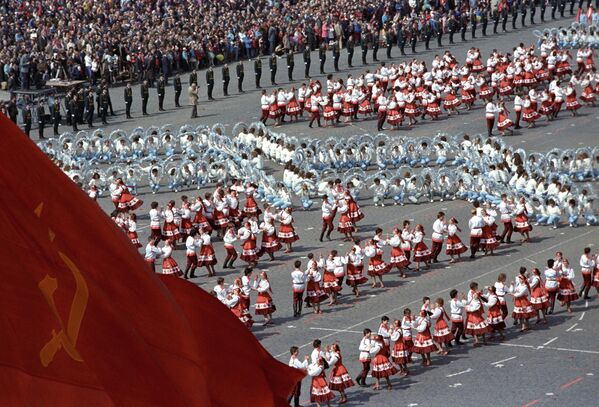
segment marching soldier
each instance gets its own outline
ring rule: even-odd
[[[174,81],[174,85],[175,97],[174,96],[175,102],[175,106],[177,107],[181,107],[179,101],[182,90],[182,86],[181,79],[179,74],[176,74]]]
[[[319,54],[320,70],[320,74],[325,74],[324,68],[326,60],[326,44],[323,40],[319,48]]]
[[[107,82],[105,81],[103,81],[104,85],[103,86],[103,90],[106,91],[106,95],[108,103],[108,105],[110,113],[111,116],[115,116],[115,113],[114,113],[110,95],[109,86]]]
[[[38,131],[39,140],[40,139],[44,139],[45,117],[45,110],[44,106],[45,102],[42,98],[38,104],[37,109]]]
[[[32,124],[32,118],[31,107],[28,103],[23,111],[24,131],[29,138]]]
[[[367,65],[366,56],[367,58],[368,46],[368,34],[369,33],[365,32],[362,35],[361,39],[361,43],[362,63],[363,65]]]
[[[147,106],[149,98],[149,87],[148,80],[144,80],[144,81],[141,87],[142,107],[142,113],[144,116],[148,115],[147,110]]]
[[[451,13],[449,19],[447,23],[448,24],[449,38],[449,42],[450,44],[454,44],[454,40],[453,39],[456,32],[458,28],[458,23],[453,13]]]
[[[87,113],[86,118],[88,125],[89,129],[93,127],[93,116],[95,107],[94,106],[94,96],[92,92],[89,92],[87,96]]]
[[[61,118],[60,105],[60,100],[57,96],[54,100],[52,113],[53,117],[53,124],[54,136],[58,136],[59,134],[58,128],[59,128]]]
[[[291,83],[293,81],[294,61],[294,55],[292,51],[288,49],[287,58],[287,67],[288,79]]]
[[[377,54],[378,52],[380,39],[379,35],[379,31],[378,27],[374,27],[374,29],[371,37],[372,41],[373,60],[374,62],[378,62]]]
[[[540,9],[541,15],[541,22],[545,23],[545,17],[544,19],[546,9],[547,1],[545,0],[541,0],[540,3],[541,11]]]
[[[189,88],[188,91],[189,102],[192,107],[191,119],[192,118],[197,118],[197,114],[198,92],[197,85],[196,83],[192,83]]]
[[[512,29],[515,30],[516,28],[516,23],[520,6],[517,2],[514,1],[512,4],[511,10],[512,14]]]
[[[84,93],[84,89],[79,89],[75,96],[76,100],[76,113],[77,123],[79,124],[83,124],[84,116],[83,118],[84,113],[85,97]]]
[[[214,82],[214,72],[212,66],[210,66],[206,72],[207,91],[208,95],[208,99],[209,101],[213,101],[214,99],[212,95],[213,94]]]
[[[526,0],[522,0],[520,3],[521,23],[522,28],[526,27],[525,21],[527,13],[528,13],[528,4]]]
[[[309,45],[306,45],[306,46],[303,52],[303,57],[305,68],[305,79],[306,79],[310,78],[310,74],[311,56],[311,50]]]
[[[254,61],[255,82],[256,88],[261,88],[260,83],[262,72],[262,62],[261,60],[258,56]]]
[[[223,91],[224,96],[229,96],[228,93],[228,87],[230,80],[230,74],[228,64],[224,64],[222,68]]]
[[[239,93],[243,93],[243,89],[244,71],[244,65],[242,62],[238,62],[236,66],[236,74],[238,86],[238,91]]]
[[[391,59],[391,55],[393,44],[393,33],[392,28],[390,24],[388,24],[386,29],[385,32],[386,49],[386,53],[387,59]]]
[[[431,19],[424,24],[423,29],[425,44],[425,50],[430,50],[429,43],[430,45],[430,39],[432,38],[433,30]]]
[[[165,96],[166,83],[165,79],[163,75],[161,75],[158,82],[157,90],[159,102],[159,111],[166,111],[163,107],[164,100]]]
[[[481,19],[482,33],[483,37],[487,37],[487,28],[489,20],[489,10],[487,6],[483,6],[482,10],[481,11]]]
[[[347,56],[348,65],[351,69],[353,67],[352,62],[353,57],[354,53],[355,44],[353,38],[350,36],[347,42],[347,51],[348,55]]]
[[[16,103],[15,97],[13,96],[12,96],[9,101],[7,107],[7,112],[11,121],[15,124],[17,124],[18,110]]]
[[[400,21],[397,25],[396,31],[397,43],[400,50],[401,55],[404,56],[406,55],[404,50],[405,46],[405,36],[404,27],[403,25]]]
[[[192,84],[196,84],[196,86],[198,82],[197,77],[197,71],[194,69],[191,73],[189,79],[189,83],[191,87]]]
[[[100,96],[100,100],[99,101],[100,105],[101,113],[102,124],[106,125],[108,124],[107,119],[108,107],[108,98],[107,91],[103,90]]]
[[[533,25],[535,24],[534,18],[536,13],[536,9],[537,3],[536,5],[536,0],[531,0],[527,3],[529,3],[530,11],[530,24]]]
[[[338,39],[333,45],[333,51],[332,49],[333,54],[334,68],[336,72],[339,72],[339,65],[340,51],[340,47]]]
[[[77,108],[78,110],[77,101],[77,95],[73,94],[68,102],[69,106],[70,106],[71,118],[71,123],[73,127],[73,131],[77,132],[78,131],[77,124]],[[93,98],[93,94],[92,92],[92,96]]]
[[[412,53],[415,54],[416,52],[416,44],[419,32],[418,27],[418,25],[415,21],[412,25],[411,34],[410,36],[411,48]]]
[[[133,91],[131,86],[131,82],[128,82],[124,90],[124,97],[126,109],[126,117],[127,119],[131,119],[131,108],[133,100]]]
[[[271,85],[277,86],[276,80],[277,64],[277,58],[276,54],[273,53],[270,57],[269,62],[270,73]]]
[[[478,21],[477,18],[478,18],[475,12],[471,12],[470,17],[471,31],[471,35],[472,39],[475,39],[476,37],[476,30]]]
[[[470,16],[467,11],[461,14],[460,23],[460,29],[461,41],[464,42],[466,41],[466,33],[469,21],[470,21]]]

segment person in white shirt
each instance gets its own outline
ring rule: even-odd
[[[571,306],[571,302],[577,300],[579,296],[574,287],[573,280],[575,276],[574,271],[569,265],[569,261],[566,259],[564,259],[562,269],[560,273],[559,288],[557,299],[566,307],[568,313],[572,313]]]
[[[186,268],[184,274],[185,279],[191,278],[195,278],[195,271],[197,268],[198,262],[197,253],[197,249],[201,247],[202,241],[197,236],[197,231],[194,227],[190,232],[185,242],[186,250]]]
[[[462,344],[460,340],[461,338],[465,338],[464,329],[464,310],[467,304],[464,295],[462,294],[460,299],[458,299],[458,292],[455,288],[450,291],[450,309],[451,331],[454,336],[456,345],[460,345]]]
[[[330,203],[327,195],[326,194],[321,197],[323,201],[321,206],[322,214],[322,228],[319,241],[322,242],[326,231],[326,236],[329,241],[330,239],[330,235],[334,228],[333,220],[334,220],[336,213],[337,206],[336,202]]]
[[[233,262],[237,259],[238,255],[235,249],[234,244],[238,239],[235,229],[234,225],[229,224],[223,237],[224,248],[225,248],[227,255],[224,262],[223,268],[227,268],[234,269]]]
[[[431,249],[433,261],[434,263],[438,263],[438,256],[441,252],[443,246],[444,238],[447,233],[447,225],[445,221],[445,212],[440,212],[437,214],[437,218],[433,224],[432,229],[433,230],[432,237],[432,245]]]
[[[556,296],[558,292],[559,286],[559,273],[555,267],[555,259],[547,259],[547,268],[544,272],[545,280],[545,289],[548,295],[549,302],[549,306],[547,314],[552,314],[554,310]]]
[[[360,386],[365,387],[367,386],[366,379],[370,370],[371,359],[372,359],[371,353],[371,349],[375,347],[375,343],[372,337],[371,329],[363,329],[363,337],[360,342],[359,347],[359,360],[362,365],[362,370],[358,376],[357,375],[356,381]]]
[[[309,356],[305,356],[303,361],[300,360],[299,355],[299,348],[296,346],[292,346],[290,349],[291,356],[288,364],[289,366],[307,373],[307,371],[309,364]],[[294,403],[294,407],[300,407],[301,385],[301,379],[296,385],[288,399],[288,404],[291,404],[292,399]]]
[[[583,253],[580,258],[579,264],[581,268],[581,273],[583,277],[583,283],[580,290],[579,295],[581,298],[584,292],[584,299],[590,299],[589,295],[589,291],[593,283],[594,278],[593,277],[596,265],[596,256],[592,256],[590,246],[583,249]],[[599,292],[599,287],[596,287],[598,292]]]
[[[162,257],[162,250],[156,247],[157,240],[152,236],[148,236],[148,244],[146,245],[144,259],[148,264],[151,268],[154,273],[156,271],[155,266],[155,261]]]
[[[217,279],[217,283],[213,289],[214,293],[216,294],[216,298],[224,304],[227,300],[227,290],[225,287],[225,281],[223,277],[220,277]]]
[[[296,260],[294,264],[294,269],[291,273],[292,285],[293,299],[293,303],[294,317],[298,317],[302,315],[301,314],[303,303],[303,295],[305,290],[306,282],[306,276],[304,272],[300,269],[301,265],[301,260]]]

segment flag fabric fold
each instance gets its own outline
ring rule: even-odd
[[[276,361],[226,307],[201,289],[186,281],[169,278],[152,273],[127,238],[106,215],[9,120],[0,113],[0,151],[4,152],[0,165],[0,258],[2,262],[0,292],[0,405],[52,405],[203,406],[285,406],[285,398],[303,374]]]

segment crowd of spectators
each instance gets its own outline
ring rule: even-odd
[[[2,43],[0,47],[0,82],[6,82],[9,89],[35,87],[52,78],[72,80],[88,79],[94,82],[104,80],[110,83],[148,79],[151,83],[162,74],[168,77],[178,72],[290,50],[302,51],[307,45],[314,49],[337,39],[342,45],[351,38],[359,44],[366,38],[371,45],[383,45],[403,29],[407,36],[421,36],[424,30],[449,30],[447,22],[453,19],[459,24],[468,24],[471,19],[480,20],[504,3],[508,6],[535,5],[535,0],[222,0],[108,0],[104,1],[82,0],[0,0],[0,22]]]

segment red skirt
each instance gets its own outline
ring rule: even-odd
[[[340,233],[344,233],[344,234],[353,232],[354,230],[354,225],[350,217],[348,212],[341,214],[339,221],[338,227],[337,229]]]
[[[179,240],[180,238],[180,233],[178,227],[172,222],[168,223],[166,221],[163,227],[163,236],[164,240],[168,240],[170,239],[175,240]]]
[[[571,95],[566,97],[566,110],[574,111],[579,109],[581,106],[577,99],[575,95]]]
[[[200,251],[198,258],[198,263],[197,263],[199,267],[203,266],[216,265],[217,261],[215,254],[214,248],[210,245],[202,245]]]
[[[429,103],[426,108],[426,113],[435,118],[441,115],[441,110],[438,103],[436,103],[432,102],[434,103]]]
[[[143,205],[143,201],[137,198],[128,192],[123,192],[118,202],[118,211],[125,211],[134,210]]]
[[[419,332],[416,336],[414,340],[414,344],[412,348],[412,353],[424,354],[436,351],[438,348],[434,343],[428,330],[424,332]]]
[[[513,126],[514,124],[511,119],[510,119],[504,114],[500,113],[499,115],[499,119],[497,125],[498,130],[502,131],[508,128]]]
[[[310,401],[313,403],[319,403],[327,404],[331,400],[335,398],[331,390],[328,386],[323,372],[318,376],[312,377],[312,380],[310,390]]]
[[[255,315],[265,315],[274,313],[275,311],[270,294],[266,292],[258,294],[255,306]]]
[[[481,335],[492,331],[485,319],[483,313],[482,308],[474,312],[468,312],[466,320],[466,327],[465,332],[469,335]]]
[[[336,113],[332,106],[328,105],[324,107],[323,116],[325,120],[334,120],[336,117]]]
[[[372,277],[376,276],[380,276],[389,272],[389,267],[379,256],[375,256],[370,259],[368,267],[368,275]]]
[[[393,365],[385,355],[378,353],[372,361],[372,376],[379,379],[388,377],[393,375],[398,372],[397,368]]]
[[[295,233],[295,231],[294,227],[290,224],[282,224],[280,227],[278,234],[278,238],[280,242],[287,243],[292,243],[298,240],[299,240],[299,236]]]
[[[420,242],[415,245],[414,250],[414,254],[413,261],[416,262],[426,262],[430,260],[432,254],[424,242]]]
[[[536,312],[533,308],[530,302],[526,296],[514,298],[514,306],[512,316],[515,319],[527,319],[536,316]]]
[[[269,108],[268,117],[272,119],[276,119],[281,116],[281,111],[277,105],[278,104],[272,104]]]
[[[127,232],[127,234],[133,245],[137,248],[139,248],[143,246],[140,244],[137,232]]]
[[[213,215],[213,220],[214,228],[217,229],[225,229],[229,222],[228,216],[226,216],[223,212],[216,210],[214,210]]]
[[[461,239],[455,234],[454,235],[448,236],[446,246],[446,254],[449,255],[458,255],[467,251],[468,250],[466,246],[462,243]]]
[[[180,276],[183,274],[179,267],[177,263],[172,257],[168,257],[163,260],[162,265],[162,274],[171,274],[175,275]]]
[[[349,201],[348,206],[348,215],[354,224],[363,219],[364,215],[361,210],[358,204],[357,204],[353,199]]]
[[[530,107],[524,109],[523,112],[522,116],[522,120],[529,123],[533,123],[537,120],[541,118],[541,115],[535,110]]]
[[[363,265],[355,266],[352,264],[347,264],[346,282],[347,286],[353,286],[363,284],[367,282],[368,278],[363,275]]]
[[[322,290],[319,282],[312,281],[308,281],[306,288],[306,301],[311,304],[320,303],[328,297],[326,293]]]
[[[391,352],[391,356],[393,361],[397,364],[406,364],[411,363],[411,348],[403,340],[401,337],[398,341],[396,341]]]
[[[296,100],[290,100],[288,104],[286,109],[287,115],[292,116],[296,116],[300,114],[301,110],[301,108]]]
[[[410,263],[401,247],[392,247],[390,255],[390,259],[389,266],[391,268],[396,267],[400,269],[408,266]]]
[[[548,308],[549,304],[549,299],[544,287],[543,288],[540,283],[532,290],[530,302],[534,310],[539,310]]]
[[[361,114],[372,114],[373,110],[372,105],[368,99],[366,99],[359,104],[358,112]]]
[[[230,309],[233,313],[248,329],[251,328],[254,323],[250,313],[249,313],[247,309],[242,306],[241,301],[234,307]]]
[[[258,259],[256,248],[255,240],[247,240],[242,246],[242,254],[240,255],[240,259],[249,263],[257,261]]]
[[[340,286],[339,286],[337,278],[336,278],[334,273],[326,271],[324,272],[323,281],[323,288],[324,292],[328,294],[341,291],[342,287]]]
[[[493,331],[498,331],[506,328],[506,326],[502,311],[501,306],[498,302],[497,304],[489,308],[487,318],[487,324],[491,327]]]
[[[269,236],[263,234],[262,239],[261,247],[264,252],[269,253],[273,253],[281,249],[281,244],[278,239],[276,235]]]
[[[391,125],[396,125],[401,123],[402,121],[402,116],[399,110],[397,109],[392,109],[387,112],[387,122]]]
[[[244,205],[243,212],[246,216],[258,216],[261,212],[255,199],[253,196],[248,196]]]
[[[232,222],[237,226],[239,226],[241,222],[243,217],[238,208],[232,209],[234,208],[229,208],[229,218],[230,222]]]
[[[574,287],[573,283],[569,279],[561,278],[559,284],[559,289],[557,297],[559,301],[567,302],[571,302],[577,300],[579,296]]]
[[[479,247],[483,250],[493,250],[499,247],[499,243],[495,237],[493,231],[492,226],[485,225],[482,229],[483,234],[480,239]]]
[[[451,342],[454,338],[453,334],[449,328],[446,322],[443,318],[439,318],[435,324],[433,332],[433,336],[434,340],[438,343],[447,343]]]
[[[194,215],[193,225],[194,225],[199,229],[203,229],[206,233],[210,233],[212,231],[212,227],[205,216],[200,212],[196,212],[195,217]]]
[[[515,223],[514,230],[517,232],[522,233],[529,232],[533,230],[532,225],[528,222],[528,218],[524,213],[516,215],[515,219]]]
[[[354,114],[355,113],[354,106],[351,102],[346,101],[343,103],[342,112],[341,114],[346,117],[352,117]]]
[[[355,384],[344,365],[339,363],[332,367],[331,375],[329,381],[329,386],[331,390],[338,391],[344,390],[351,387],[355,385]]]
[[[180,232],[185,235],[189,235],[193,227],[193,225],[190,219],[188,218],[182,218],[180,228]]]

